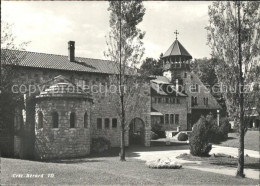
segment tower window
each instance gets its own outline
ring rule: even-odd
[[[76,115],[73,111],[70,115],[70,128],[75,128],[76,119]]]
[[[41,111],[38,113],[38,126],[39,128],[43,128],[43,115]]]
[[[184,78],[187,78],[187,72],[184,73]]]
[[[59,116],[57,112],[56,111],[52,113],[52,122],[53,128],[58,128],[58,126]]]

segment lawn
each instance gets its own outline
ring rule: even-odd
[[[259,131],[247,131],[247,132],[245,136],[245,149],[259,151],[260,140],[259,135],[260,134]],[[239,147],[239,138],[238,133],[229,133],[228,135],[228,139],[226,141],[222,142],[219,144],[217,145],[232,147]]]
[[[12,184],[41,185],[41,184],[48,185],[77,185],[81,184],[88,185],[136,185],[187,185],[211,185],[215,184],[222,185],[254,185],[258,184],[258,180],[248,179],[249,178],[242,179],[238,179],[234,177],[219,174],[204,172],[187,168],[177,169],[150,169],[145,166],[145,162],[138,160],[128,158],[126,162],[120,162],[118,156],[112,157],[93,157],[78,159],[74,159],[52,162],[40,162],[24,160],[1,158],[1,184],[12,185]],[[28,174],[43,174],[43,178],[16,178],[17,174],[24,176]],[[53,174],[54,177],[48,177],[47,174]]]
[[[217,154],[213,156],[207,157],[201,157],[193,156],[189,154],[181,154],[181,155],[176,158],[178,158],[191,161],[201,161],[205,164],[204,165],[208,166],[208,164],[223,166],[231,167],[236,168],[237,166],[237,158],[223,154]],[[260,170],[260,162],[259,158],[245,157],[245,168],[255,169],[256,170]]]

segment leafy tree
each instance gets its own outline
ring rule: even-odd
[[[143,62],[140,68],[140,72],[145,75],[153,75],[162,76],[163,74],[163,60],[162,62],[161,57],[160,55],[160,59],[157,60],[153,58],[146,58]]]
[[[223,92],[222,94],[219,87],[219,83],[216,72],[215,71],[215,67],[217,64],[217,60],[212,58],[211,59],[205,58],[201,58],[203,59],[195,59],[192,63],[191,68],[192,66],[192,71],[200,77],[200,79],[204,85],[205,85],[211,90],[211,94],[213,95],[220,105],[222,109],[220,113],[223,117],[226,116],[227,116],[227,110],[224,95],[223,97]]]
[[[240,145],[239,146],[237,176],[244,177],[244,136],[245,132],[244,119],[244,113],[245,109],[250,107],[249,97],[252,97],[252,94],[259,94],[259,93],[249,88],[259,76],[259,73],[252,73],[259,63],[257,59],[259,56],[260,33],[259,26],[260,20],[259,5],[260,1],[226,2],[213,2],[213,6],[209,6],[208,12],[209,18],[209,24],[206,28],[208,32],[208,44],[212,50],[212,57],[217,59],[217,64],[215,69],[218,79],[225,87],[224,95],[225,97],[229,115],[237,121],[239,120],[239,131],[240,135],[239,140]]]
[[[11,156],[12,153],[10,148],[13,146],[9,143],[14,139],[12,139],[14,132],[14,109],[19,103],[16,98],[21,95],[14,94],[11,89],[11,88],[14,83],[15,75],[14,67],[19,63],[19,60],[26,56],[18,56],[17,50],[23,50],[27,46],[28,42],[18,43],[17,39],[12,33],[12,25],[8,24],[7,22],[1,21],[1,51],[0,74],[0,123],[1,139],[0,143],[2,155],[7,156]]]
[[[137,74],[136,67],[141,60],[144,53],[143,43],[142,40],[145,34],[144,32],[140,30],[137,26],[143,19],[145,13],[145,9],[143,5],[142,1],[109,1],[110,21],[110,29],[109,35],[107,39],[107,43],[108,49],[105,54],[111,61],[115,62],[115,66],[118,70],[118,74],[114,76],[113,82],[117,84],[119,88],[118,94],[115,99],[116,99],[117,105],[115,109],[117,109],[120,120],[121,128],[121,145],[120,160],[125,162],[125,133],[128,123],[127,118],[131,118],[131,115],[134,115],[134,112],[141,103],[149,100],[142,99],[146,92],[142,91],[143,89],[140,88],[143,83],[142,77]]]

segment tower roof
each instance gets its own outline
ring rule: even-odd
[[[176,39],[165,53],[164,52],[163,58],[166,57],[172,56],[181,57],[186,57],[188,59],[192,59],[192,57],[179,41]]]

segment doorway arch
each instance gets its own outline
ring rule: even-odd
[[[129,145],[144,145],[145,141],[145,124],[143,120],[139,118],[135,118],[131,120],[129,127]]]

